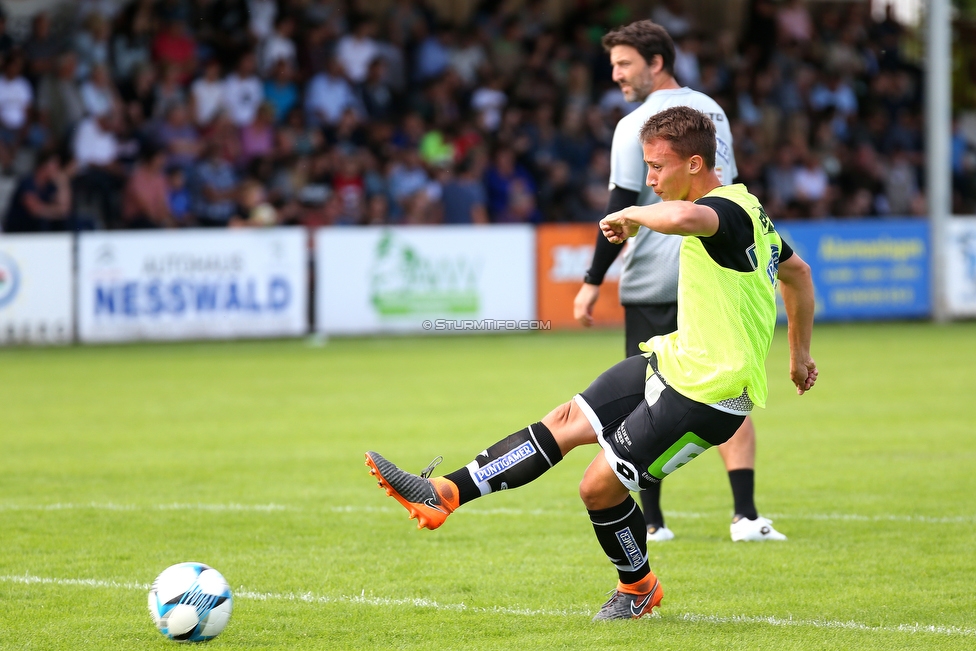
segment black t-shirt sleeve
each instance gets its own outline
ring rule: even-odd
[[[749,272],[754,270],[754,266],[747,252],[755,243],[752,221],[742,207],[730,200],[720,197],[706,197],[699,199],[696,203],[710,207],[717,213],[719,220],[719,228],[713,236],[699,238],[711,258],[721,266],[740,272]]]
[[[721,197],[706,197],[699,199],[696,203],[710,207],[715,211],[719,219],[719,227],[715,235],[699,238],[711,258],[721,266],[740,272],[749,272],[754,270],[754,265],[748,252],[755,242],[752,220],[743,208],[731,200]],[[793,255],[793,249],[784,241],[779,257],[779,262],[784,261]]]
[[[779,258],[779,262],[783,262],[793,256],[794,251],[782,236],[780,235],[782,245],[782,249]]]

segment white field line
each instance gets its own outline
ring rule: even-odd
[[[0,504],[0,511],[47,511],[80,510],[129,511],[176,511],[247,512],[267,512],[291,510],[296,510],[279,504],[240,504],[236,503],[220,504],[186,503],[177,503],[148,505],[88,502],[90,503],[58,503],[35,505]]]
[[[174,503],[150,505],[89,502],[85,503],[19,504],[0,504],[0,511],[45,511],[90,510],[119,511],[197,511],[220,512],[295,512],[320,510],[271,503],[265,504],[245,504],[235,503],[217,504],[195,503]],[[898,522],[924,524],[976,524],[976,515],[939,517],[922,515],[890,514],[867,515],[836,513],[795,513],[789,514],[763,513],[772,519],[798,520],[866,522]],[[542,516],[585,516],[584,510],[549,509],[484,508],[464,508],[463,513],[474,515],[489,516],[537,517]],[[346,505],[342,506],[322,507],[322,511],[334,513],[397,513],[403,510],[393,506]],[[668,518],[685,519],[707,519],[728,517],[725,512],[693,512],[667,511]]]
[[[473,607],[462,604],[443,604],[427,598],[404,598],[398,599],[360,595],[348,595],[330,596],[311,593],[277,593],[257,592],[238,587],[234,592],[234,597],[248,600],[298,602],[314,604],[350,604],[385,607],[411,607],[447,611],[497,614],[532,617],[543,616],[559,617],[576,616],[591,616],[593,609],[536,609],[512,607]],[[775,627],[792,627],[849,630],[872,633],[929,634],[945,636],[976,637],[976,629],[953,626],[919,624],[920,623],[874,626],[854,621],[848,621],[795,619],[790,617],[734,615],[730,616],[720,616],[695,613],[663,614],[662,619],[721,625],[728,624],[757,624]],[[0,583],[12,583],[26,585],[47,585],[134,590],[148,590],[150,585],[141,583],[91,579],[67,579],[43,577],[28,575],[0,575]]]
[[[898,633],[929,633],[938,635],[971,637],[976,636],[976,629],[953,626],[927,625],[917,623],[911,624],[885,625],[874,626],[854,621],[812,620],[807,620],[769,616],[748,616],[744,615],[724,616],[713,616],[690,613],[675,616],[684,621],[720,624],[731,624],[741,623],[750,624],[764,624],[776,627],[804,627],[828,629],[839,629],[869,632]]]

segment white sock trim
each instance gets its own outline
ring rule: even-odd
[[[477,487],[481,495],[484,496],[492,492],[491,486],[484,482],[480,482],[475,479],[476,474],[481,467],[476,459],[466,465],[466,467],[473,482]],[[482,455],[487,455],[487,452],[483,452]]]

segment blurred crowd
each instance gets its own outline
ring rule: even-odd
[[[715,97],[732,121],[739,174],[777,219],[924,214],[921,72],[909,54],[915,35],[892,18],[873,19],[867,2],[751,1],[741,34],[705,32],[679,0],[660,0],[643,16],[612,2],[582,0],[556,21],[542,0],[526,0],[509,12],[509,3],[484,0],[463,25],[449,24],[422,0],[393,0],[374,13],[357,13],[351,0],[76,0],[61,30],[47,13],[36,14],[23,38],[14,38],[0,17],[0,173],[15,179],[4,224],[5,231],[159,227],[597,221],[607,208],[610,142],[616,121],[631,109],[615,85],[599,38],[611,27],[647,16],[669,29],[677,45],[676,75],[680,82]],[[953,165],[958,201],[972,201],[972,154],[962,135],[954,135]]]

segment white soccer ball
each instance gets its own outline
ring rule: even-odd
[[[171,566],[163,571],[154,581],[148,595],[148,607],[157,629],[167,638],[182,642],[200,642],[212,639],[224,629],[230,619],[233,602],[231,590],[226,580],[218,571],[202,563],[194,562],[185,562]]]

